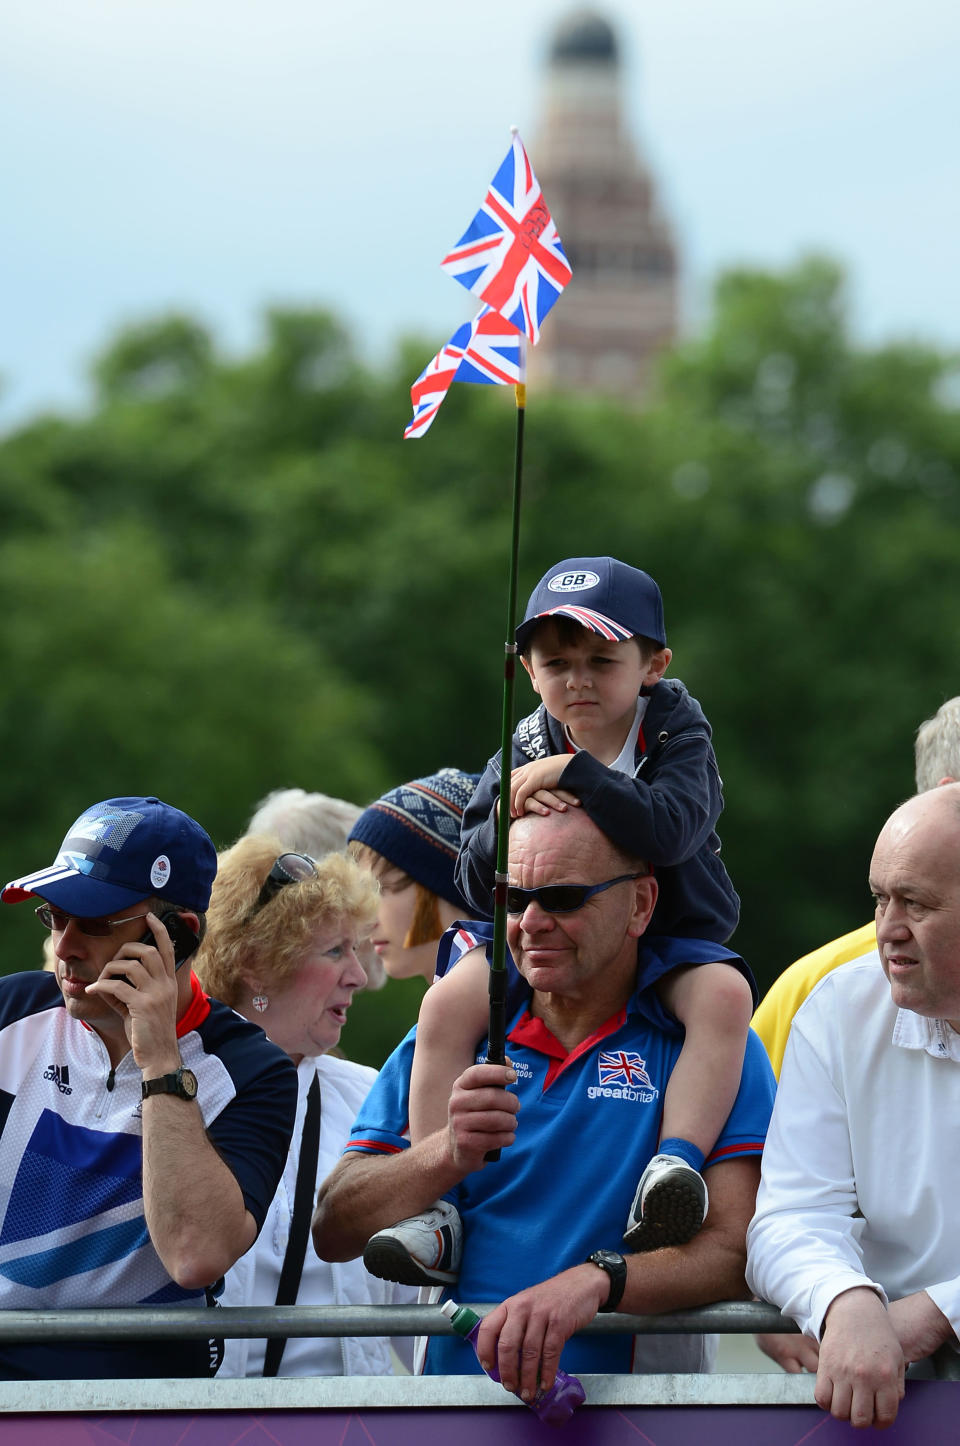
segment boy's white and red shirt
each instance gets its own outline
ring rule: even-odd
[[[637,700],[634,720],[618,756],[608,765],[612,770],[631,776],[637,772],[638,760],[646,750],[642,727],[649,700],[646,696],[640,695]],[[567,745],[567,751],[573,754],[583,750],[573,740],[568,726],[564,723],[563,730]]]

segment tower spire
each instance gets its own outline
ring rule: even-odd
[[[672,232],[657,203],[653,180],[624,123],[619,48],[612,26],[597,12],[582,10],[568,17],[556,30],[548,52],[541,123],[531,154],[574,273],[561,307],[555,310],[531,359],[531,374],[558,388],[610,393],[641,402],[649,390],[652,361],[677,336],[677,259]]]

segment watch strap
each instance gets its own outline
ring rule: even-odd
[[[616,1252],[605,1250],[598,1250],[587,1257],[587,1261],[603,1270],[608,1276],[610,1283],[609,1292],[606,1301],[598,1307],[600,1313],[612,1312],[618,1307],[622,1299],[627,1279],[627,1267],[625,1258]]]
[[[195,1076],[191,1076],[194,1081],[194,1086],[192,1090],[184,1086],[182,1076],[186,1073],[191,1073],[182,1068],[150,1080],[141,1081],[141,1099],[144,1100],[151,1096],[161,1094],[172,1094],[186,1100],[195,1099],[196,1093]]]

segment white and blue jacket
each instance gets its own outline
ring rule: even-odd
[[[55,1309],[121,1306],[197,1306],[211,1299],[211,1291],[183,1289],[169,1277],[149,1238],[142,1199],[141,1072],[129,1051],[114,1069],[99,1034],[67,1013],[55,977],[40,971],[10,976],[0,983],[0,1309]],[[259,1029],[219,1002],[205,997],[194,975],[192,1003],[177,1026],[182,1063],[197,1075],[199,1105],[209,1138],[234,1175],[259,1231],[283,1169],[296,1108],[297,1080],[292,1063]],[[157,1341],[108,1346],[0,1346],[0,1378],[208,1374],[217,1366],[207,1342],[174,1342],[167,1348]]]

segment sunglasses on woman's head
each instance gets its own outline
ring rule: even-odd
[[[299,882],[318,877],[318,871],[314,860],[307,855],[291,852],[285,852],[277,857],[262,887],[251,912],[251,916],[255,914],[262,908],[283,888],[289,884]]]
[[[594,885],[564,884],[542,886],[531,890],[508,885],[506,896],[507,914],[522,914],[531,902],[535,902],[548,914],[564,914],[576,912],[592,897],[620,883],[646,876],[643,874],[628,874]]]

